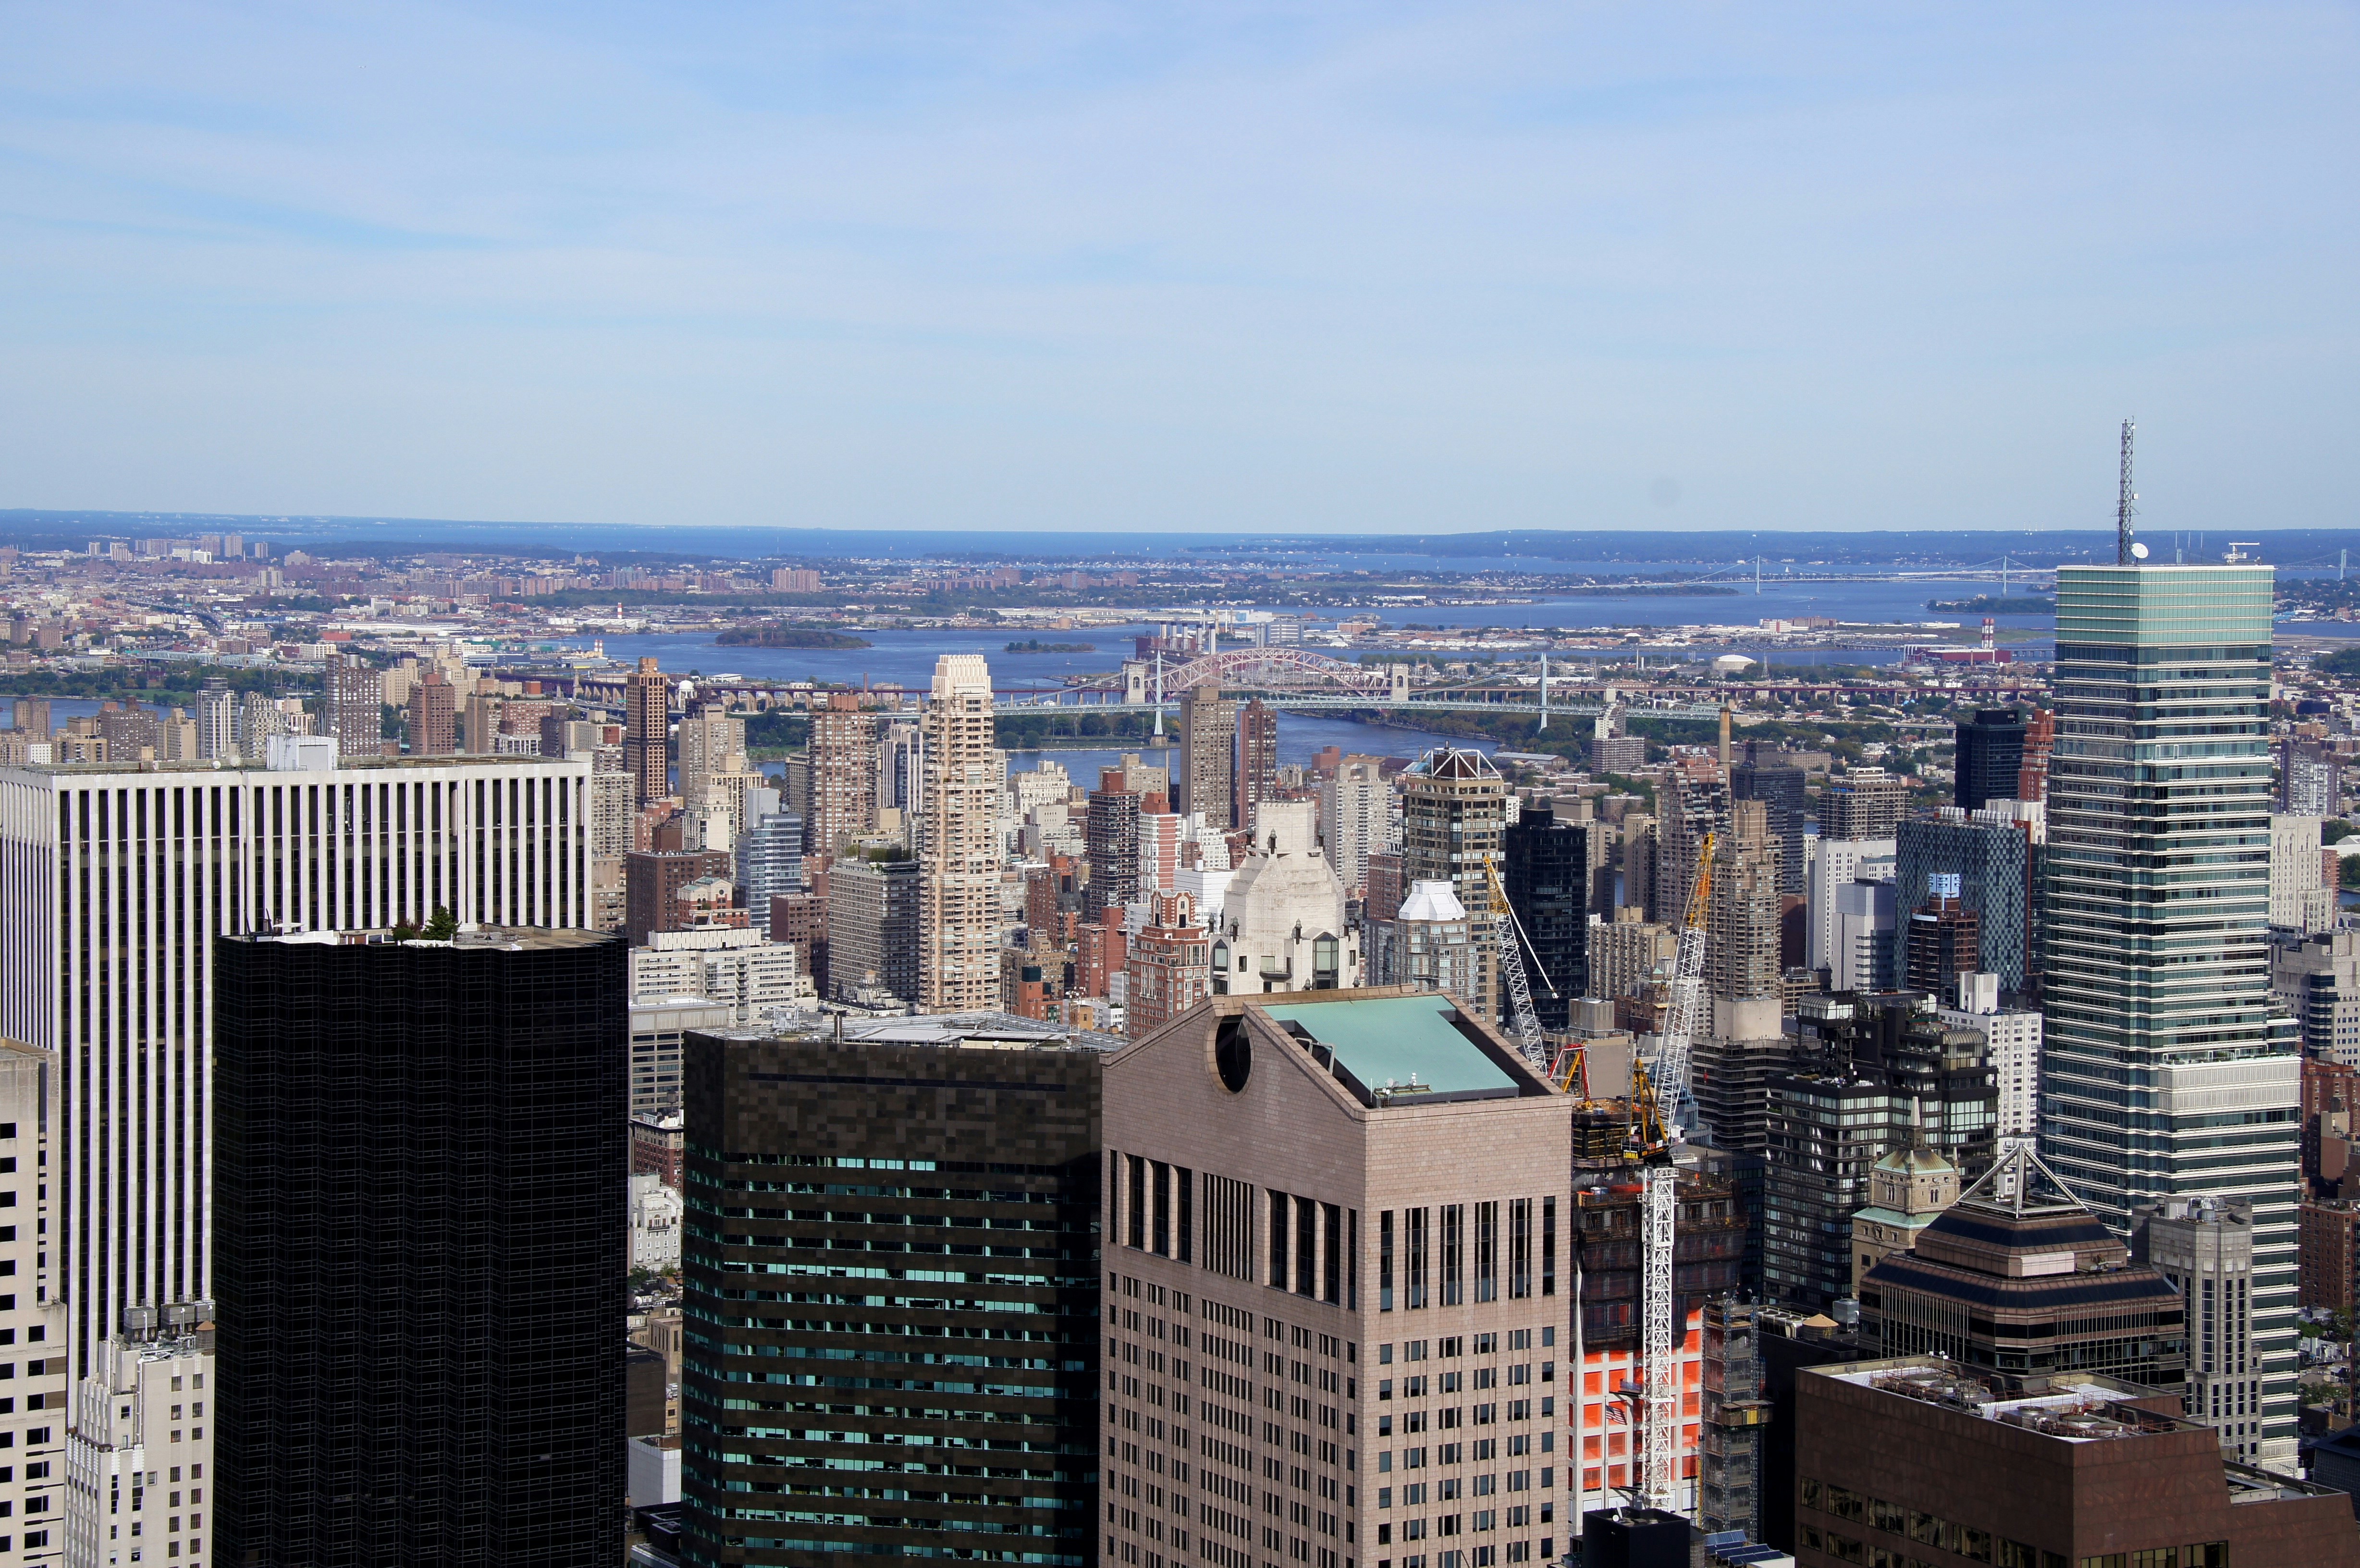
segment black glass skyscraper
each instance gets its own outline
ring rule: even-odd
[[[1076,1568],[1093,1562],[1099,1443],[1098,1218],[1103,1053],[1061,1040],[978,1040],[886,1024],[879,1040],[690,1036],[686,1054],[683,1485],[691,1563],[818,1565],[910,1557]]]
[[[1955,725],[1954,804],[1966,811],[1979,810],[1989,800],[2017,799],[2027,726],[2022,713],[2015,708],[1978,708],[1973,719]]]
[[[470,932],[453,944],[366,943],[324,932],[290,939],[222,938],[216,947],[214,1203],[218,1349],[213,1561],[244,1568],[335,1568],[398,1563],[550,1566],[623,1561],[624,1368],[628,1226],[626,951],[618,937],[573,930]]]
[[[1588,833],[1596,830],[1585,824],[1557,821],[1547,804],[1529,804],[1504,833],[1504,888],[1528,943],[1525,953],[1535,1012],[1544,1029],[1561,1032],[1568,1026],[1570,1001],[1588,993],[1586,942],[1588,878]]]

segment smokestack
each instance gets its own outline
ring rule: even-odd
[[[1723,705],[1720,711],[1719,765],[1725,769],[1730,767],[1732,760],[1732,715],[1730,707]]]

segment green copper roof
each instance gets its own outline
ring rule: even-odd
[[[1451,1004],[1438,995],[1347,1000],[1255,1005],[1276,1023],[1298,1023],[1317,1041],[1330,1048],[1351,1074],[1373,1091],[1416,1082],[1438,1094],[1491,1091],[1517,1094],[1519,1083],[1450,1022]]]

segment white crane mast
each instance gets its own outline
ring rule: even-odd
[[[1523,1055],[1537,1073],[1547,1075],[1552,1064],[1545,1034],[1537,1020],[1527,973],[1521,955],[1528,941],[1507,897],[1493,859],[1487,854],[1484,858],[1489,909],[1497,949],[1500,974],[1510,1001],[1510,1022]],[[1544,968],[1542,977],[1553,997],[1557,993]]]
[[[1649,1162],[1640,1203],[1643,1258],[1640,1501],[1646,1507],[1670,1512],[1677,1495],[1681,1392],[1678,1353],[1685,1336],[1674,1276],[1678,1171],[1672,1156],[1682,1131],[1675,1121],[1680,1097],[1688,1086],[1690,1044],[1702,1021],[1706,931],[1714,834],[1706,834],[1677,953],[1666,1021],[1647,1073],[1648,1106],[1633,1105],[1634,1119],[1652,1112],[1653,1130],[1641,1152]]]

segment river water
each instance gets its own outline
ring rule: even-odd
[[[711,634],[606,636],[599,639],[608,658],[628,661],[650,654],[674,678],[724,675],[849,683],[890,683],[923,691],[944,654],[978,654],[988,659],[996,689],[1057,688],[1069,676],[1114,670],[1152,624],[1067,630],[940,628],[861,631],[873,647],[850,651],[721,647]],[[1633,598],[1573,598],[1527,604],[1388,605],[1377,612],[1389,625],[1566,629],[1613,626],[1753,626],[1764,619],[1820,615],[1857,623],[1970,619],[1927,610],[1926,601],[1993,592],[1995,584],[1969,582],[1786,583],[1766,574],[1758,594],[1749,580],[1739,593]],[[1330,717],[1280,713],[1279,755],[1282,763],[1306,763],[1325,746],[1377,756],[1414,756],[1443,739],[1430,734]],[[1777,650],[1779,664],[1892,662],[1896,651]],[[1120,755],[1110,750],[1046,751],[1082,781]],[[1008,652],[1010,641],[1091,644],[1091,651],[1069,653]],[[2049,618],[2009,616],[2002,624],[2046,631]],[[1011,767],[1030,768],[1037,758],[1031,753],[1013,753]],[[1581,656],[1568,651],[1563,661],[1578,668]],[[1331,620],[1348,612],[1319,611]]]

